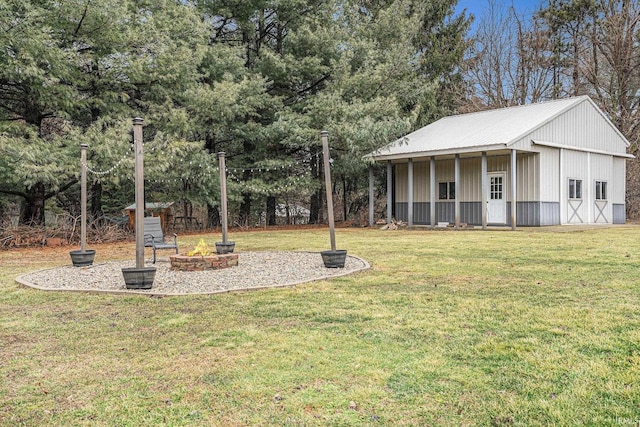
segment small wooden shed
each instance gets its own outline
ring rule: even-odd
[[[173,224],[173,211],[172,207],[174,203],[172,202],[149,202],[145,204],[145,216],[149,216],[160,217],[162,229],[165,233],[168,226]],[[135,219],[136,203],[128,206],[124,209],[128,217],[128,225],[131,229],[135,229]]]
[[[573,98],[446,117],[413,132],[369,155],[373,160],[387,164],[387,221],[394,217],[414,225],[424,224],[434,226],[441,222],[460,224],[516,226],[536,226],[574,224],[625,223],[626,160],[634,157],[626,152],[630,143],[587,95]]]

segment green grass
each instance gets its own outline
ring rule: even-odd
[[[369,260],[373,270],[333,280],[310,283],[291,288],[205,296],[158,298],[135,296],[40,292],[15,284],[14,276],[36,269],[70,263],[67,249],[55,252],[33,249],[0,253],[0,425],[195,426],[306,426],[449,425],[512,426],[639,425],[640,417],[640,227],[627,227],[569,232],[521,231],[394,231],[338,229],[338,247]],[[328,245],[328,232],[321,230],[234,233],[237,250],[325,250]],[[97,245],[97,261],[134,256],[133,245]],[[184,236],[182,246],[194,245],[200,236]]]

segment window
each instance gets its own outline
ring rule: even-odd
[[[607,200],[607,182],[605,181],[596,181],[595,184],[596,185],[595,192],[596,196],[595,197],[596,200]]]
[[[490,193],[489,195],[491,200],[499,200],[503,199],[503,176],[494,176],[490,178]]]
[[[576,179],[569,179],[569,199],[582,199],[582,180]]]
[[[455,182],[440,182],[439,185],[439,199],[442,200],[454,200],[455,198]]]

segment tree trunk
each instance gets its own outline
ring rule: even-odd
[[[267,225],[270,226],[276,225],[276,198],[273,196],[267,196],[266,205],[266,217]]]
[[[207,228],[212,228],[217,227],[221,225],[220,213],[219,208],[208,204],[207,207]]]
[[[249,226],[249,221],[251,213],[251,193],[242,193],[243,198],[240,207],[240,213],[239,211],[240,219],[240,226]]]
[[[102,201],[103,187],[99,181],[91,185],[91,199],[90,214],[93,218],[97,218],[103,215],[102,206]]]
[[[45,187],[43,183],[38,183],[26,190],[26,196],[24,202],[24,208],[20,220],[20,224],[31,225],[45,225]]]
[[[345,176],[344,175],[342,179],[343,187],[343,221],[347,222],[348,214],[348,187],[347,180]]]
[[[322,192],[322,184],[311,196],[310,205],[310,211],[309,224],[318,224],[322,222],[322,215],[321,215],[323,203]],[[311,153],[311,174],[314,179],[318,180],[318,182],[323,183],[323,178],[320,160],[320,152],[317,148],[312,148]]]

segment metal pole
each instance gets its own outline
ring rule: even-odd
[[[142,129],[144,120],[138,117],[133,119],[134,140],[135,160],[135,200],[136,204],[135,219],[136,249],[136,268],[144,268],[144,213],[145,209],[144,202],[144,184],[143,161],[143,136]]]
[[[373,226],[375,221],[374,216],[374,206],[375,202],[374,197],[374,167],[372,164],[369,168],[369,226]]]
[[[485,230],[487,229],[487,214],[488,192],[488,176],[487,153],[483,151],[481,155],[481,190],[482,204],[481,208],[482,216],[482,229]]]
[[[227,242],[228,220],[227,215],[227,201],[226,178],[226,171],[225,156],[225,152],[218,152],[219,162],[220,175],[221,211],[222,233],[222,243],[226,244]]]
[[[334,217],[331,182],[330,163],[328,141],[328,131],[322,131],[321,136],[323,147],[324,166],[325,176],[325,181],[327,200],[327,211],[330,231],[331,251],[335,251],[336,250]]]
[[[461,217],[460,208],[460,158],[459,154],[455,154],[454,167],[454,171],[455,181],[454,185],[455,191],[455,200],[454,205],[455,219],[454,217],[455,223],[455,228],[458,229],[460,228],[460,215]]]
[[[436,225],[436,166],[435,157],[432,156],[430,159],[430,224],[433,229]]]
[[[86,172],[86,163],[87,159],[86,154],[87,144],[81,144],[81,212],[81,252],[85,252],[86,248],[87,217],[87,209],[86,207],[87,203]]]
[[[516,230],[517,212],[517,170],[516,151],[514,148],[511,152],[511,226],[512,230]]]
[[[414,201],[413,197],[414,189],[414,176],[413,159],[409,158],[408,160],[407,175],[408,173],[407,200],[408,211],[407,214],[407,218],[408,228],[413,226],[413,210]]]
[[[387,214],[386,223],[390,225],[392,217],[393,185],[393,167],[391,161],[388,161],[386,169],[387,175]]]

